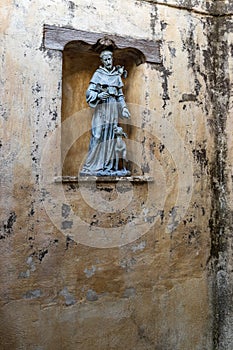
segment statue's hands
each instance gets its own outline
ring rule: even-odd
[[[109,96],[110,95],[106,92],[102,92],[98,94],[98,98],[101,100],[106,100]]]
[[[129,119],[130,117],[130,113],[127,107],[124,107],[122,111],[122,117],[125,118]]]

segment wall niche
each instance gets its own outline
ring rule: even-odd
[[[86,102],[86,91],[92,76],[101,63],[99,56],[100,52],[105,49],[109,49],[113,51],[114,65],[124,66],[128,74],[127,78],[123,80],[124,86],[123,90],[125,98],[127,104],[141,104],[141,98],[142,78],[143,72],[142,63],[148,62],[153,63],[161,63],[160,50],[160,42],[142,39],[138,40],[132,38],[100,33],[92,33],[77,30],[46,25],[44,28],[44,47],[50,49],[62,51],[62,93],[61,124],[61,151],[62,173],[62,177],[77,177],[81,166],[87,155],[90,140],[92,116],[93,112]],[[137,138],[138,129],[124,123],[124,130],[128,135],[128,139],[132,139]],[[140,168],[134,164],[128,164],[133,175],[142,175]],[[80,137],[75,137],[76,130],[83,130]],[[67,147],[71,139],[75,140],[71,146]],[[71,124],[67,120],[72,120]],[[127,151],[130,151],[127,145]]]

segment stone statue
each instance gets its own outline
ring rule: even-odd
[[[91,175],[92,176],[123,176],[130,175],[130,172],[126,170],[124,161],[123,169],[119,170],[118,165],[116,166],[116,128],[118,128],[118,122],[119,118],[130,118],[130,114],[125,102],[124,96],[122,90],[123,84],[121,75],[126,76],[127,72],[120,66],[113,67],[113,53],[109,50],[105,50],[101,52],[100,56],[103,66],[101,66],[97,69],[92,77],[86,93],[86,100],[90,107],[94,108],[92,123],[92,134],[90,142],[89,149],[86,160],[80,175],[85,176]],[[118,151],[117,155],[119,158],[119,153]]]
[[[119,172],[119,160],[121,157],[122,161],[122,172],[121,170],[122,176],[125,172],[127,175],[128,171],[126,169],[127,158],[126,156],[127,154],[126,145],[122,138],[123,137],[127,138],[127,134],[124,132],[122,127],[114,126],[114,132],[116,136],[115,151],[115,168],[116,172]]]

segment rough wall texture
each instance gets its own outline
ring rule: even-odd
[[[229,349],[233,346],[232,321],[232,306],[231,308],[233,294],[232,275],[232,201],[231,197],[232,187],[232,153],[230,125],[229,125],[232,114],[232,17],[228,18],[223,17],[214,21],[214,30],[210,38],[211,42],[216,35],[221,39],[212,46],[215,58],[215,77],[211,83],[213,92],[211,99],[214,107],[213,112],[215,122],[214,127],[216,151],[216,163],[217,167],[213,166],[211,172],[213,193],[211,221],[210,222],[212,241],[211,254],[212,258],[214,277],[213,289],[214,295],[214,343],[216,348],[225,349]]]
[[[233,349],[232,314],[232,182],[232,98],[230,94],[233,80],[233,54],[232,11],[230,1],[161,1],[107,0],[99,1],[33,0],[9,1],[1,0],[1,17],[1,75],[0,79],[1,93],[0,107],[1,119],[1,227],[0,242],[1,286],[0,349],[64,350],[93,349],[127,349],[186,350]],[[85,126],[91,123],[91,113],[76,102],[85,92],[86,87],[80,82],[75,70],[62,66],[62,52],[43,49],[43,27],[44,23],[94,32],[100,32],[161,41],[162,64],[145,64],[131,68],[125,92],[132,114],[132,121],[128,128],[135,147],[129,146],[130,157],[134,160],[134,153],[141,153],[139,171],[154,176],[155,181],[151,183],[81,185],[76,183],[58,184],[54,182],[54,177],[61,174],[61,139],[69,128],[61,130],[62,103],[76,130],[86,132]],[[67,172],[74,176],[75,164],[68,161]],[[75,156],[80,152],[76,144]],[[82,218],[82,224],[74,218]]]

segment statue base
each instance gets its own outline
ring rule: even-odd
[[[98,176],[96,177],[107,176],[119,177],[130,176],[131,174],[131,172],[125,169],[121,169],[123,170],[102,170],[97,172],[85,171],[81,171],[79,174],[79,176]]]

